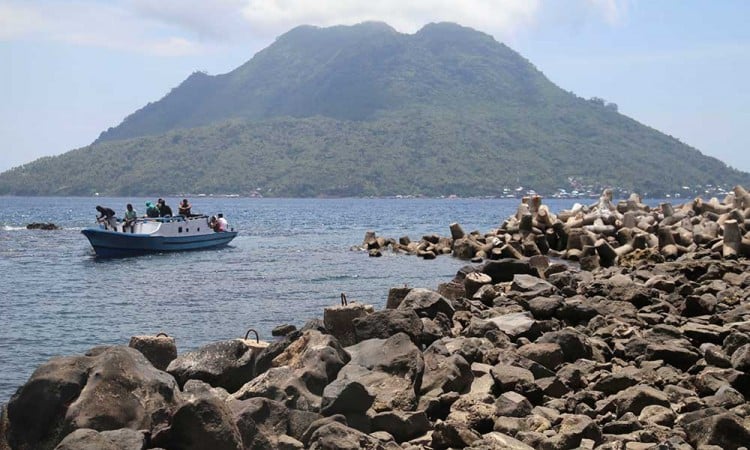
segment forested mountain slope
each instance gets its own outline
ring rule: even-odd
[[[273,196],[350,196],[412,194],[433,195],[498,195],[505,188],[522,186],[546,193],[570,186],[570,181],[599,186],[612,186],[656,196],[688,186],[747,183],[750,177],[674,139],[618,113],[615,106],[596,100],[584,100],[555,86],[527,60],[486,34],[453,24],[430,24],[414,35],[401,34],[381,22],[326,28],[303,26],[291,30],[233,72],[215,76],[196,72],[163,98],[131,114],[121,124],[102,133],[94,144],[56,157],[44,158],[0,174],[0,194],[46,195],[222,193],[260,193]]]

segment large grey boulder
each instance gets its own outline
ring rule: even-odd
[[[348,364],[342,368],[338,375],[338,380],[346,380],[355,381],[367,388],[368,392],[375,397],[372,407],[375,411],[383,411],[396,409],[407,410],[413,410],[416,406],[416,392],[420,390],[424,369],[424,359],[422,353],[413,343],[405,333],[399,333],[387,339],[370,339],[346,348],[352,358]]]
[[[525,297],[531,298],[539,296],[548,296],[556,293],[557,289],[553,284],[534,276],[525,274],[515,274],[511,284],[511,289],[514,291],[524,293]]]
[[[732,367],[737,370],[745,372],[750,374],[750,344],[745,344],[737,349],[731,356],[731,360]]]
[[[488,318],[487,321],[495,325],[501,331],[513,339],[520,337],[534,338],[538,337],[538,326],[536,321],[529,312],[518,312],[499,315]]]
[[[436,292],[428,289],[420,288],[415,288],[410,291],[399,305],[397,309],[411,309],[415,311],[419,317],[427,317],[433,319],[440,313],[445,314],[448,318],[452,318],[454,313],[454,309],[451,303],[448,299]]]
[[[596,423],[589,416],[574,414],[563,414],[556,434],[551,440],[552,448],[574,448],[578,447],[583,439],[588,439],[597,444],[602,441],[602,434],[601,430]]]
[[[562,365],[565,359],[565,356],[562,349],[558,343],[529,343],[518,348],[518,354],[521,356],[539,363],[551,370],[555,370],[558,366]]]
[[[531,299],[528,303],[528,309],[533,315],[533,317],[539,320],[546,320],[555,316],[557,312],[563,305],[563,299],[559,296],[553,296],[549,297],[538,297]]]
[[[542,335],[537,341],[537,343],[554,343],[559,345],[567,362],[573,362],[581,358],[591,359],[592,353],[592,348],[589,339],[583,334],[572,328],[566,328],[559,331],[548,332]]]
[[[323,333],[328,333],[320,319],[312,319],[305,324],[302,329],[291,332],[279,340],[272,342],[255,357],[255,362],[253,376],[254,377],[265,372],[273,366],[274,359],[284,352],[288,347],[302,336],[305,331],[317,331]]]
[[[419,346],[428,346],[438,340],[448,336],[452,336],[453,332],[452,330],[453,322],[444,313],[438,313],[434,319],[426,317],[420,318],[423,327],[419,342],[414,342]]]
[[[168,448],[178,448],[182,450],[201,450],[205,449],[218,450],[243,450],[244,446],[240,432],[236,424],[232,413],[227,403],[214,396],[207,394],[189,397],[174,411],[169,426],[154,434],[152,442],[153,446]]]
[[[465,448],[470,447],[473,443],[481,438],[481,435],[464,424],[463,423],[450,420],[436,422],[434,428],[431,438],[431,448],[438,450],[445,450],[451,448]]]
[[[335,380],[326,386],[322,396],[321,413],[325,415],[358,413],[363,414],[369,409],[375,398],[362,384],[353,380],[344,378]]]
[[[386,339],[391,336],[400,332],[403,332],[410,336],[413,342],[419,344],[424,326],[416,312],[410,309],[388,309],[379,311],[360,317],[353,320],[354,336],[354,343],[373,338]]]
[[[27,382],[16,392],[7,405],[7,414],[5,418],[3,438],[7,439],[10,448],[19,449],[50,449],[55,447],[65,435],[73,430],[66,424],[65,417],[67,406],[76,399],[86,384],[88,378],[87,373],[93,362],[91,358],[83,357],[59,357],[51,360],[36,369]]]
[[[683,425],[689,442],[696,447],[707,445],[717,446],[726,450],[735,450],[741,447],[747,447],[750,442],[750,430],[737,415],[725,412],[698,419],[690,422]]]
[[[528,261],[523,261],[510,258],[506,258],[487,262],[480,270],[492,278],[492,282],[496,283],[512,281],[515,275],[520,274],[532,274],[532,269]]]
[[[435,341],[424,353],[424,372],[420,392],[422,394],[435,390],[443,392],[453,392],[464,393],[468,391],[474,378],[470,365],[460,354],[451,354],[442,341]]]
[[[488,364],[494,364],[497,359],[497,354],[501,351],[493,342],[486,338],[466,337],[461,336],[454,338],[444,338],[439,341],[444,343],[449,353],[461,355],[470,364],[476,362]]]
[[[232,395],[233,399],[242,400],[254,397],[264,397],[283,402],[287,407],[309,411],[318,411],[321,404],[321,396],[326,385],[335,379],[339,371],[349,359],[349,355],[340,345],[337,339],[330,335],[325,335],[315,330],[309,330],[304,332],[300,338],[294,341],[272,360],[270,369],[248,382]]]
[[[655,405],[669,407],[670,403],[666,394],[652,387],[645,385],[637,385],[628,388],[614,395],[611,399],[613,405],[618,416],[622,415],[629,412],[637,415],[641,413],[644,408],[651,405]]]
[[[524,450],[534,450],[534,448],[508,435],[494,431],[489,433],[482,435],[481,439],[474,441],[469,448],[473,450]]]
[[[496,413],[498,416],[513,417],[524,417],[529,415],[533,407],[529,400],[525,396],[520,394],[517,392],[509,391],[500,395],[495,402]]]
[[[528,385],[534,382],[534,376],[531,371],[520,367],[500,363],[492,367],[490,373],[495,381],[496,385],[500,392],[512,391],[525,384]]]
[[[54,358],[37,369],[26,384],[19,389],[8,404],[8,442],[13,449],[51,449],[61,441],[64,436],[79,428],[87,428],[102,431],[124,428],[137,429],[153,429],[168,417],[167,412],[180,402],[177,382],[170,375],[157,369],[137,350],[122,346],[109,347],[98,347],[88,352],[86,356]]]
[[[315,421],[321,418],[320,414],[304,411],[288,409],[283,403],[265,398],[256,397],[240,401],[236,400],[228,402],[234,421],[239,431],[246,449],[270,449],[283,448],[282,436],[289,436],[300,442],[306,429]]]
[[[397,442],[403,442],[425,434],[430,429],[430,423],[424,411],[404,412],[406,411],[385,411],[374,415],[371,419],[372,429],[374,430],[385,431],[391,434]]]
[[[95,430],[82,428],[74,431],[63,439],[55,448],[55,450],[145,450],[147,441],[143,432],[129,429],[123,429],[99,432]]]
[[[655,343],[647,345],[645,353],[645,359],[650,360],[663,360],[664,362],[682,370],[687,370],[700,359],[700,355],[695,349],[688,345],[683,345],[679,343],[666,343],[662,344]]]
[[[306,443],[307,447],[311,450],[357,450],[361,449],[366,450],[382,450],[387,447],[377,439],[345,425],[337,422],[331,422],[316,429],[311,435]]]
[[[371,339],[346,348],[351,357],[348,365],[356,365],[371,370],[377,370],[407,378],[416,381],[420,381],[424,370],[424,360],[421,352],[411,341],[406,333],[399,333],[386,339]]]
[[[410,291],[413,289],[405,286],[403,287],[394,287],[389,290],[388,297],[386,303],[386,309],[396,309]]]
[[[266,346],[245,339],[232,339],[209,344],[194,351],[181,354],[168,365],[167,370],[178,382],[182,387],[189,379],[195,379],[203,381],[215,387],[221,387],[230,392],[234,392],[253,377],[256,357]]]
[[[356,343],[355,331],[353,323],[355,319],[367,316],[374,311],[372,306],[353,302],[348,304],[343,304],[339,306],[327,307],[324,310],[324,323],[325,327],[332,335],[336,337],[343,346],[347,346]]]

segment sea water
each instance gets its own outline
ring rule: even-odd
[[[147,198],[46,198],[0,197],[0,404],[6,402],[40,364],[56,356],[81,354],[95,346],[105,344],[126,345],[132,335],[166,333],[175,338],[180,353],[215,341],[241,337],[251,327],[268,341],[275,326],[288,323],[301,327],[310,318],[322,318],[324,307],[340,304],[341,292],[351,300],[372,304],[377,310],[384,306],[390,286],[436,288],[439,283],[448,281],[467,262],[443,255],[432,261],[386,251],[382,258],[369,258],[367,253],[350,249],[361,244],[366,231],[375,230],[379,236],[417,240],[426,234],[450,235],[449,224],[458,221],[465,231],[490,231],[516,210],[518,199],[304,199],[192,198],[193,211],[211,214],[222,212],[239,235],[228,247],[215,250],[162,254],[111,260],[98,260],[80,230],[95,223],[96,205],[110,206],[121,215],[129,201],[143,215]],[[25,225],[34,222],[51,222],[63,228],[55,231],[26,230]],[[570,207],[575,200],[544,201],[555,211]],[[167,203],[175,210],[180,199],[167,197]]]

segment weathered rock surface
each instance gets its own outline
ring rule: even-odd
[[[337,339],[330,335],[325,335],[315,330],[308,330],[303,333],[301,337],[293,342],[281,353],[273,359],[271,368],[248,382],[231,396],[235,399],[241,400],[254,397],[263,397],[283,402],[287,407],[309,411],[319,411],[321,404],[321,398],[325,386],[335,379],[339,371],[349,359],[349,355],[340,345]]]
[[[12,449],[52,449],[67,435],[76,429],[87,428],[99,431],[115,430],[120,428],[149,429],[159,426],[167,417],[167,411],[179,404],[180,396],[177,384],[169,374],[157,370],[139,351],[123,346],[93,348],[86,356],[56,358],[43,365],[34,372],[29,380],[11,399],[8,405],[8,429],[7,440]]]
[[[184,385],[188,379],[198,379],[216,387],[222,387],[233,393],[253,377],[255,359],[262,349],[254,346],[248,341],[241,339],[233,339],[210,344],[191,352],[184,353],[172,361],[165,370],[173,375],[180,385]]]
[[[367,389],[369,393],[375,397],[372,407],[375,411],[400,410],[413,410],[417,404],[417,394],[421,385],[424,368],[424,358],[421,351],[417,348],[405,333],[399,333],[387,339],[370,339],[346,348],[352,358],[341,370],[338,375],[337,381],[356,381]]]
[[[208,395],[199,395],[188,398],[173,412],[169,426],[156,433],[153,438],[153,445],[168,448],[178,448],[188,450],[208,449],[223,450],[243,450],[243,444],[242,437],[227,403],[214,396]]]
[[[142,450],[146,449],[147,439],[143,432],[129,429],[122,429],[110,431],[97,432],[96,430],[82,428],[76,430],[64,438],[55,448],[55,450]]]

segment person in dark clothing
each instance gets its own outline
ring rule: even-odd
[[[154,218],[159,217],[159,211],[158,207],[153,204],[152,202],[148,201],[146,203],[146,216],[150,218]]]
[[[157,208],[159,209],[159,213],[160,217],[170,217],[172,216],[172,212],[171,208],[167,204],[166,206],[165,200],[160,198],[157,202]]]
[[[185,217],[191,217],[191,206],[188,201],[187,199],[183,199],[180,205],[179,206],[179,211],[178,209],[179,214]]]
[[[104,223],[106,230],[108,226],[112,228],[113,231],[116,231],[117,227],[117,220],[115,216],[116,214],[114,210],[110,208],[101,206],[100,205],[95,208],[100,214],[97,218],[97,222]]]

